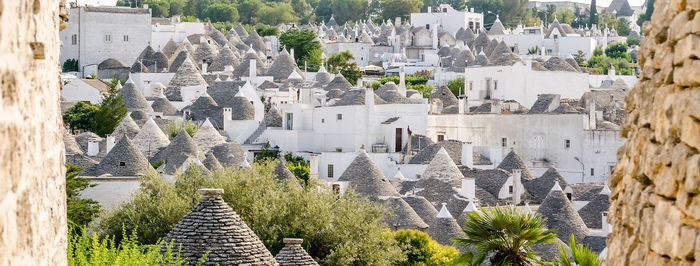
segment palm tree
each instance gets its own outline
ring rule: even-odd
[[[556,236],[553,230],[544,229],[545,220],[541,219],[540,214],[525,213],[513,207],[495,207],[487,209],[482,208],[480,212],[473,212],[466,215],[465,225],[463,229],[467,237],[463,239],[454,239],[455,243],[465,251],[455,260],[456,264],[465,265],[482,265],[487,259],[491,265],[525,265],[540,264],[539,255],[532,250],[533,245],[551,243],[555,242]]]
[[[568,255],[564,248],[564,246],[560,246],[560,256],[554,261],[554,265],[561,266],[571,266],[575,265],[584,266],[598,266],[600,263],[600,261],[597,254],[589,248],[585,246],[580,244],[576,244],[572,233],[568,245],[571,252],[571,256]]]

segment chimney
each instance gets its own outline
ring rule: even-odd
[[[469,200],[474,200],[476,199],[475,194],[475,179],[473,178],[463,178],[461,181],[461,189],[460,193],[462,197],[464,197]]]
[[[223,196],[224,191],[223,189],[206,188],[200,189],[197,192],[202,195],[202,198],[220,198],[222,194]]]
[[[115,137],[113,136],[108,136],[106,139],[106,152],[108,153],[112,149],[115,144]]]
[[[466,99],[465,97],[458,97],[458,113],[460,114],[464,114],[465,112],[465,105],[464,103]]]
[[[396,17],[395,20],[395,26],[400,26],[401,24],[401,17]]]
[[[521,182],[522,170],[520,169],[513,169],[513,196],[512,194],[513,201],[513,205],[518,205],[521,201],[521,190],[520,192]]]
[[[608,222],[608,212],[606,211],[601,213],[602,224],[602,228],[603,234],[607,236],[612,231],[611,226]]]
[[[400,70],[399,74],[400,80],[398,88],[398,93],[405,97],[406,97],[406,89],[407,89],[405,81],[405,72],[403,67],[401,67]]]
[[[596,113],[595,103],[592,100],[589,104],[588,113],[588,117],[589,119],[588,124],[588,128],[591,130],[596,129],[597,122]]]
[[[204,61],[203,59],[202,66],[201,70],[202,74],[207,74],[208,65],[205,59]]]
[[[432,27],[432,49],[438,49],[438,29],[439,25],[438,24],[434,24],[430,27]]]
[[[290,46],[290,55],[293,60],[294,58],[294,48],[291,48]]]
[[[427,8],[427,13],[432,13],[432,8],[433,7],[429,6]]]
[[[474,168],[473,161],[473,146],[471,142],[465,142],[462,144],[461,161],[461,165],[466,166],[470,168]]]
[[[286,247],[301,247],[302,242],[303,244],[303,239],[299,238],[284,238],[283,241]]]
[[[309,168],[310,174],[310,178],[313,178],[318,179],[319,175],[319,155],[317,154],[310,154],[310,158],[309,162],[310,170]]]
[[[90,156],[96,156],[99,152],[99,143],[97,140],[93,139],[92,139],[88,141],[88,148],[87,155]]]
[[[256,75],[256,68],[257,68],[256,64],[256,60],[254,59],[250,59],[249,68],[249,81],[251,81],[251,82],[255,79]]]

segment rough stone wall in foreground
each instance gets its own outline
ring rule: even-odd
[[[651,22],[644,25],[643,30],[647,37],[642,41],[639,62],[642,67],[640,81],[626,98],[626,110],[629,114],[621,131],[628,140],[618,153],[618,163],[610,182],[613,189],[611,196],[610,220],[613,230],[607,239],[608,251],[606,265],[689,265],[700,261],[700,155],[698,151],[700,147],[700,0],[657,0]]]
[[[0,0],[0,79],[0,265],[66,265],[66,224],[65,185],[59,99],[60,88],[58,56],[59,48],[58,32],[59,24],[59,0]]]

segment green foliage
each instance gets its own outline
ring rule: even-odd
[[[568,24],[572,24],[576,16],[572,10],[568,8],[562,8],[555,12],[555,15],[559,22],[562,23]]]
[[[304,62],[307,62],[308,67],[313,71],[317,71],[321,64],[322,58],[322,51],[320,43],[314,40],[318,36],[313,31],[306,29],[291,29],[282,34],[279,39],[281,44],[288,50],[292,48],[294,49],[294,58],[298,66],[304,66]]]
[[[560,256],[554,261],[554,265],[559,266],[598,266],[600,263],[600,261],[597,254],[587,247],[583,245],[579,245],[575,244],[575,240],[573,235],[571,235],[568,245],[571,251],[571,256],[573,259],[573,263],[565,251],[564,246],[560,246]]]
[[[626,41],[627,45],[630,47],[634,45],[640,45],[640,40],[638,39],[631,39],[629,37]]]
[[[408,18],[411,13],[415,13],[419,12],[423,4],[422,0],[382,0],[381,3],[381,15],[385,20],[389,19],[393,19],[397,17]]]
[[[541,53],[541,48],[538,46],[534,46],[536,47],[528,48],[528,53],[526,54],[531,55],[540,55]]]
[[[78,230],[73,225],[69,230],[67,248],[68,265],[184,265],[186,261],[180,255],[179,250],[174,257],[171,252],[174,251],[173,243],[166,244],[158,242],[153,245],[140,245],[134,230],[131,235],[127,235],[126,230],[121,231],[121,241],[118,245],[114,237],[107,236],[101,239],[97,233],[88,234],[84,228]],[[206,258],[206,254],[198,264],[202,265]],[[165,251],[161,255],[160,250],[162,246],[165,246]]]
[[[423,84],[418,84],[410,86],[410,88],[415,90],[421,93],[423,97],[424,98],[430,98],[432,94],[432,91],[436,88],[433,86],[431,86]]]
[[[115,89],[117,85],[127,83],[125,82],[129,79],[126,77],[122,78],[124,79],[119,79],[117,75],[113,75],[111,80],[107,81],[103,80],[102,81],[110,87],[110,88]]]
[[[262,37],[269,36],[276,36],[280,34],[279,29],[275,27],[270,27],[262,26],[256,28],[256,32]]]
[[[332,73],[340,72],[352,85],[355,85],[357,81],[362,75],[358,68],[356,63],[349,63],[348,60],[353,60],[356,58],[348,51],[344,51],[339,53],[329,56],[325,63],[328,67],[328,71]]]
[[[628,47],[626,42],[614,42],[616,43],[609,44],[607,48],[605,50],[605,54],[607,57],[616,58],[621,58],[625,59],[629,62],[631,61],[631,57],[627,52]]]
[[[239,16],[238,12],[235,7],[226,4],[220,3],[214,3],[214,4],[207,6],[202,12],[203,17],[210,20],[212,22],[233,22],[238,21]]]
[[[72,131],[77,129],[81,130],[92,131],[96,124],[95,119],[95,115],[99,110],[98,106],[83,102],[78,102],[73,106],[66,110],[62,117],[63,117],[63,122],[69,125]]]
[[[333,13],[333,0],[319,0],[318,4],[314,12],[317,21],[319,22],[324,21],[322,22],[327,22],[331,17]]]
[[[336,21],[339,25],[343,25],[345,22],[349,22],[358,21],[367,17],[367,14],[369,5],[368,1],[364,0],[332,0],[332,12]]]
[[[229,29],[231,29],[232,28],[234,24],[230,22],[226,21],[221,21],[223,22],[211,22],[212,26],[216,29],[220,31],[224,34],[227,34]]]
[[[464,93],[464,89],[465,85],[463,77],[458,79],[452,80],[447,83],[447,86],[450,90],[455,96],[458,96]]]
[[[122,100],[122,96],[118,94],[117,88],[110,88],[107,93],[104,93],[102,97],[102,101],[94,117],[95,125],[93,128],[93,132],[102,137],[104,137],[112,133],[113,131],[127,114],[126,104]]]
[[[639,26],[642,26],[643,22],[648,21],[650,21],[652,15],[654,11],[654,4],[655,0],[648,0],[647,3],[646,8],[647,8],[645,12],[640,14],[636,22]]]
[[[401,230],[394,232],[394,238],[402,249],[403,253],[407,256],[407,261],[396,263],[395,265],[407,266],[420,265],[430,266],[435,265],[447,265],[459,255],[459,251],[453,247],[441,245],[434,240],[426,233],[420,231],[408,229],[410,230]]]
[[[303,245],[310,255],[324,265],[389,265],[404,258],[392,236],[381,223],[384,213],[380,206],[356,195],[351,190],[340,198],[331,190],[311,179],[308,189],[283,189],[272,175],[275,161],[254,162],[251,169],[239,169],[234,167],[215,172],[207,177],[195,173],[187,178],[178,175],[175,185],[158,177],[145,177],[140,188],[134,192],[133,197],[102,218],[102,230],[106,233],[122,230],[121,224],[128,230],[135,230],[137,236],[145,243],[154,243],[163,236],[193,207],[192,198],[198,199],[199,195],[192,192],[192,188],[221,188],[225,191],[223,198],[259,237],[272,254],[276,254],[283,246],[282,239],[286,237],[297,237],[305,240]]]
[[[428,82],[428,77],[424,76],[414,76],[408,75],[410,76],[405,76],[405,81],[407,86],[416,85],[424,85]],[[386,76],[379,79],[378,80],[382,85],[386,83],[387,82],[393,82],[398,85],[400,82],[400,77],[398,76]]]
[[[573,55],[574,59],[577,63],[579,66],[583,66],[585,64],[586,56],[585,52],[581,51],[583,50],[578,50],[576,54]]]
[[[192,121],[191,119],[184,121],[184,120],[180,118],[176,120],[171,120],[168,122],[167,129],[168,135],[172,138],[173,138],[184,128],[187,133],[188,133],[192,138],[199,128],[199,126],[195,125]]]
[[[597,8],[590,8],[589,14],[589,25],[594,25],[598,24],[599,21],[598,20]],[[597,7],[596,0],[591,0],[591,2],[590,7]]]
[[[608,74],[609,67],[611,64],[615,67],[617,75],[633,75],[632,68],[629,67],[627,59],[623,58],[615,58],[604,56],[592,56],[587,63],[588,67],[588,72],[592,73],[601,74]]]
[[[624,18],[619,18],[616,23],[615,28],[616,31],[619,36],[628,36],[631,31],[630,24],[630,22]]]
[[[158,0],[146,0],[144,3],[149,5],[149,7],[151,10],[152,17],[167,17],[169,16],[170,8],[170,4],[168,1]]]
[[[160,168],[165,162],[162,160],[160,160],[158,161],[153,164],[152,165],[153,168],[156,169]]]
[[[484,12],[484,25],[487,29],[494,22],[496,18],[495,14],[498,14],[501,21],[506,27],[516,27],[520,21],[520,19],[526,17],[528,10],[528,0],[470,0],[466,2],[466,6],[470,7],[474,7],[476,12]],[[464,8],[461,4],[457,8]],[[489,11],[494,14],[489,14]],[[548,17],[552,19],[552,16]]]
[[[298,22],[299,18],[294,12],[290,4],[283,2],[272,2],[267,5],[262,7],[258,12],[257,23],[263,23],[269,25],[277,25],[281,23],[285,23]]]
[[[196,22],[197,18],[193,16],[182,16],[181,19],[182,22]]]
[[[553,230],[545,229],[545,221],[537,214],[524,213],[513,207],[502,207],[499,206],[487,209],[481,208],[481,212],[474,212],[466,214],[466,220],[463,229],[467,237],[463,239],[454,239],[455,243],[464,248],[464,252],[458,257],[457,262],[472,265],[481,265],[489,258],[487,264],[500,265],[522,265],[541,264],[537,255],[532,249],[533,244],[555,243],[556,235]]]
[[[279,151],[270,149],[270,146],[269,141],[263,144],[260,152],[256,154],[254,160],[257,161],[273,160],[277,159],[279,155]]]
[[[242,23],[250,24],[254,24],[259,10],[265,5],[259,0],[245,0],[238,3],[237,7],[240,17]]]
[[[84,199],[80,197],[81,192],[87,188],[96,186],[92,184],[85,178],[77,176],[83,169],[77,166],[70,164],[66,164],[66,182],[67,216],[68,220],[80,227],[86,226],[97,217],[101,207],[97,201],[90,199]]]
[[[79,71],[79,63],[77,59],[67,59],[64,63],[62,69],[63,72],[75,72]]]
[[[295,156],[290,152],[284,153],[284,158],[286,162],[286,167],[294,174],[296,178],[302,181],[304,185],[308,185],[310,174],[310,167],[308,163],[300,156]]]

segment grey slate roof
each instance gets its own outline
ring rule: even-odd
[[[277,181],[286,186],[292,186],[300,188],[301,186],[298,180],[290,170],[286,167],[285,162],[281,157],[277,163],[273,171],[273,174]]]
[[[380,199],[380,201],[384,206],[388,212],[382,221],[392,230],[403,229],[425,230],[428,228],[428,224],[424,222],[421,218],[411,207],[411,206],[400,197],[389,197],[385,199]]]
[[[217,55],[216,51],[212,45],[206,41],[205,42],[201,42],[194,52],[194,56],[196,64],[199,65],[205,60],[209,64],[213,63],[214,59]]]
[[[182,100],[180,92],[180,88],[184,86],[193,86],[200,85],[206,88],[208,85],[198,70],[190,59],[186,58],[182,65],[178,68],[176,73],[170,81],[165,91],[165,95],[172,101],[180,101]]]
[[[234,70],[231,77],[235,78],[248,77],[250,68],[250,60],[256,60],[256,75],[259,76],[265,73],[264,72],[265,65],[261,60],[256,53],[249,50],[243,57],[238,65],[234,67]]]
[[[516,54],[512,52],[507,52],[498,54],[498,52],[492,53],[492,55],[496,56],[492,59],[489,58],[489,61],[490,65],[501,66],[510,66],[516,63],[517,62],[521,62],[522,60],[519,55]],[[498,48],[493,50],[496,51],[499,49]]]
[[[458,41],[459,40],[467,42],[472,41],[476,38],[476,36],[473,31],[470,28],[464,29],[465,28],[461,28],[456,32],[455,37]]]
[[[470,66],[486,66],[490,64],[490,62],[487,56],[481,51],[475,58],[475,60],[470,63],[467,64]]]
[[[257,31],[253,30],[248,36],[247,38],[243,40],[244,42],[252,48],[259,52],[267,53],[267,48],[263,40],[257,32]]]
[[[578,72],[574,67],[563,59],[559,57],[553,56],[545,62],[544,67],[551,71],[561,71],[574,72]]]
[[[223,126],[223,112],[222,107],[218,106],[218,105],[211,96],[205,93],[197,98],[194,103],[182,109],[191,111],[190,112],[185,119],[191,119],[195,121],[203,121],[210,118],[215,125],[219,126]]]
[[[166,57],[170,59],[171,58],[172,58],[176,51],[178,47],[174,40],[171,38],[165,45],[161,50]]]
[[[129,71],[131,73],[148,73],[149,71],[148,69],[141,61],[137,59],[131,67]]]
[[[326,94],[327,100],[334,99],[341,99],[339,98],[343,95],[343,91],[339,89],[330,89]]]
[[[428,233],[434,240],[443,245],[455,246],[451,239],[454,238],[466,238],[465,234],[452,216],[445,218],[436,217],[431,225],[429,223]]]
[[[153,172],[154,170],[148,161],[132,142],[128,137],[122,137],[93,170],[91,174],[97,176],[105,174],[109,174],[113,176],[143,176]]]
[[[340,74],[337,74],[326,86],[324,89],[327,91],[329,91],[333,89],[338,89],[342,91],[346,91],[352,87],[352,85],[345,77]]]
[[[156,72],[158,73],[166,71],[169,69],[169,60],[167,56],[162,52],[158,51],[153,54],[152,61],[150,62],[145,62],[151,64],[145,64],[152,72]]]
[[[122,96],[122,100],[126,105],[128,111],[139,111],[152,112],[153,110],[142,93],[140,89],[136,87],[135,83],[130,80],[124,84],[122,89],[117,93]]]
[[[606,11],[611,13],[616,12],[616,16],[632,16],[634,13],[627,0],[613,0],[606,10]]]
[[[556,258],[561,254],[560,250],[560,246],[564,246],[566,254],[570,254],[570,250],[566,244],[560,239],[556,239],[556,242],[552,243],[542,244],[537,244],[533,245],[533,251],[538,252],[541,258],[547,261],[550,261]]]
[[[255,109],[251,102],[245,97],[241,95],[237,95],[233,98],[232,113],[232,120],[253,120],[255,113]]]
[[[161,160],[166,162],[165,173],[170,174],[175,173],[190,156],[194,156],[203,159],[204,155],[194,141],[186,131],[182,129],[175,138],[172,139],[170,143],[159,155],[156,161]]]
[[[493,23],[489,30],[488,34],[491,35],[504,35],[505,33],[504,34],[505,29],[499,18],[497,16],[497,18]]]
[[[546,222],[547,227],[551,229],[556,229],[559,239],[568,241],[572,233],[577,241],[582,241],[589,231],[585,224],[571,203],[560,189],[552,189],[540,206],[537,212],[547,219]]]
[[[423,221],[429,225],[433,222],[439,211],[427,200],[424,197],[415,195],[409,195],[404,197],[403,196],[404,201],[409,204],[409,205]]]
[[[339,106],[360,105],[365,105],[365,98],[366,94],[365,89],[355,88],[351,88],[353,89],[348,90],[340,96],[339,100],[335,102],[332,106]],[[387,103],[373,92],[372,93],[374,96],[374,104],[384,104]]]
[[[543,64],[537,61],[532,61],[531,65],[531,69],[537,71],[549,71]]]
[[[413,102],[404,96],[400,94],[395,90],[389,90],[378,96],[383,100],[387,102],[384,104],[412,104]]]
[[[460,51],[453,61],[449,69],[451,71],[457,72],[464,73],[465,69],[466,66],[471,62],[475,60],[475,58],[471,51],[472,50],[462,50],[464,51]]]
[[[244,38],[248,37],[248,33],[244,27],[243,28],[242,24],[239,24],[235,29],[235,31],[240,38]]]
[[[474,177],[476,186],[481,188],[493,195],[496,199],[497,198],[501,189],[508,179],[510,175],[510,173],[502,169],[488,169],[486,170],[477,171]]]
[[[275,106],[277,105],[272,105],[269,110],[265,113],[263,120],[266,126],[269,127],[282,127],[282,117],[281,113],[277,107]]]
[[[65,151],[66,154],[81,154],[85,153],[83,151],[78,144],[74,136],[68,132],[64,131],[63,134],[63,139]]]
[[[540,202],[544,200],[547,196],[555,182],[559,182],[559,184],[562,189],[566,187],[567,183],[565,179],[554,167],[550,167],[543,175],[538,178],[531,180],[527,181],[523,181],[523,185],[530,195],[534,197],[532,200],[536,202]]]
[[[189,58],[192,62],[194,62],[194,58],[192,56],[189,51],[195,51],[193,50],[188,50],[187,48],[183,47],[183,49],[179,50],[173,57],[172,55],[170,62],[168,72],[177,72],[177,70],[181,67],[185,60]]]
[[[75,136],[75,139],[78,145],[82,151],[87,152],[88,150],[88,144],[90,140],[102,141],[102,138],[92,132],[83,132]]]
[[[412,134],[411,139],[410,137],[411,145],[411,150],[415,152],[417,152],[425,148],[434,143],[431,139],[423,135],[416,134]],[[430,159],[425,158],[420,160],[427,160],[424,162],[420,162],[422,163],[426,163],[430,161],[434,155],[434,152],[430,157]],[[403,148],[404,153],[407,151],[408,147],[408,142]]]
[[[232,108],[234,104],[233,98],[238,92],[240,87],[244,85],[247,81],[214,81],[211,86],[207,89],[207,93],[212,97],[219,107],[226,108]]]
[[[219,132],[212,124],[207,118],[202,124],[192,138],[203,153],[208,153],[212,147],[222,143],[225,143],[225,139]]]
[[[160,151],[166,147],[170,144],[170,140],[168,138],[158,125],[153,119],[149,119],[142,127],[138,134],[133,138],[133,142],[135,146],[139,149],[146,158],[149,159],[156,155]]]
[[[129,68],[128,67],[127,65],[126,65],[121,61],[117,59],[113,58],[109,58],[104,60],[97,66],[98,70],[111,69]]]
[[[303,243],[303,239],[297,238],[284,238],[283,242],[285,245],[279,252],[275,257],[275,259],[279,264],[281,266],[286,266],[319,265],[303,248],[301,245]]]
[[[331,76],[323,67],[322,71],[321,68],[317,73],[315,77],[315,86],[326,86],[331,80]]]
[[[590,201],[594,199],[596,195],[600,193],[604,186],[604,183],[577,183],[575,184],[569,184],[573,191],[573,199],[577,201]]]
[[[497,167],[498,168],[505,170],[512,173],[514,169],[522,169],[521,175],[521,179],[523,182],[534,179],[529,169],[520,156],[512,149],[503,159]],[[547,189],[551,188],[550,184]]]
[[[229,65],[232,67],[236,66],[241,63],[228,46],[223,46],[220,50],[219,54],[213,59],[213,61],[208,68],[212,71],[224,71],[225,66]]]
[[[114,136],[116,140],[117,139],[121,139],[122,136],[126,136],[131,139],[132,139],[139,133],[140,129],[138,126],[130,116],[125,116],[119,124],[114,130],[111,134],[111,136]]]
[[[601,194],[599,193],[590,201],[582,208],[578,212],[579,214],[588,228],[602,229],[602,213],[609,210],[610,205],[609,198],[609,194]]]
[[[448,107],[454,106],[457,107],[459,104],[459,102],[455,95],[453,94],[447,86],[444,85],[433,91],[430,99],[438,99],[442,101],[443,107],[443,114],[457,113],[457,108],[450,108],[455,112],[449,111]]]
[[[577,72],[581,72],[582,71],[580,67],[577,62],[576,62],[574,58],[570,57],[568,57],[564,60],[570,65],[575,69],[576,69]]]
[[[208,170],[212,172],[217,171],[223,169],[223,167],[213,153],[211,151],[205,155],[205,159],[201,162]]]
[[[359,195],[375,200],[381,197],[399,196],[399,195],[390,182],[386,179],[382,173],[364,150],[359,152],[359,153],[339,178],[338,181],[345,181],[349,183],[349,187],[352,187]]]
[[[455,140],[445,140],[438,143],[433,144],[431,140],[428,140],[422,143],[424,148],[417,153],[409,162],[409,164],[427,164],[431,162],[436,154],[441,149],[439,148],[444,148],[452,159],[455,164],[461,164],[461,158],[462,142]],[[417,148],[417,143],[412,143],[412,148]],[[425,144],[430,144],[427,146],[423,145]]]
[[[606,238],[607,237],[603,236],[587,235],[584,239],[582,244],[589,247],[593,251],[597,253],[601,253],[606,247]]]
[[[212,151],[214,155],[224,168],[225,167],[240,166],[244,159],[245,154],[242,148],[239,144],[234,141],[230,141],[213,147]]]
[[[432,159],[418,181],[417,186],[420,187],[424,187],[430,183],[434,182],[436,180],[444,181],[456,187],[461,185],[461,181],[464,177],[452,159],[444,148],[440,148],[438,152],[434,155]]]
[[[540,114],[544,113],[549,112],[549,108],[559,100],[559,95],[553,94],[540,94],[535,102],[528,112],[528,114]]]
[[[288,53],[286,49],[282,49],[282,50],[272,64],[267,70],[267,75],[272,76],[275,81],[280,81],[284,80],[288,78],[292,72],[296,72],[302,77],[304,76],[300,69],[296,65],[293,57]]]
[[[178,112],[177,108],[163,95],[161,96],[163,97],[159,97],[154,100],[151,104],[152,109],[156,112],[160,112],[165,116],[172,116],[177,114]]]
[[[206,265],[218,264],[223,265],[277,265],[275,259],[256,235],[222,198],[223,190],[204,189],[199,191],[203,196],[197,205],[176,224],[173,228],[164,238],[165,243],[172,241],[177,245],[181,245],[181,257],[186,258],[188,263],[194,264],[209,250]],[[179,251],[174,248],[173,253]]]
[[[489,43],[483,50],[487,57],[490,55],[493,50],[495,50],[499,43],[496,39],[491,39]]]

